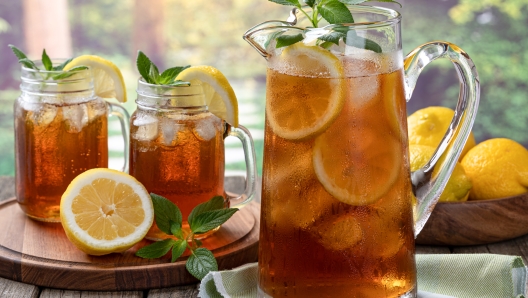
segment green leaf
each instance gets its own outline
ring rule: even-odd
[[[173,86],[189,86],[191,85],[190,82],[179,80],[177,80],[173,82],[166,85]]]
[[[64,79],[70,77],[76,73],[77,71],[89,69],[87,68],[89,67],[80,65],[81,66],[77,66],[65,72],[59,74],[52,77],[53,80],[59,80]]]
[[[200,204],[193,208],[191,212],[188,217],[188,221],[191,226],[193,221],[195,217],[205,212],[222,209],[226,206],[225,205],[224,197],[220,196],[216,196],[214,197],[208,201]]]
[[[153,64],[149,58],[141,51],[138,51],[138,55],[136,61],[136,65],[138,70],[140,74],[147,83],[155,84],[154,83],[154,82],[150,77],[149,72],[150,74],[151,65]]]
[[[39,70],[39,69],[32,60],[31,60],[27,58],[22,58],[24,59],[19,59],[19,61],[18,62],[22,64],[27,68],[36,69],[34,70]]]
[[[63,70],[66,65],[73,60],[73,58],[69,58],[71,59],[68,59],[59,65],[56,66],[51,69],[55,71],[59,71]]]
[[[181,223],[177,223],[171,220],[170,221],[170,228],[171,234],[175,236],[179,239],[183,239],[185,238],[182,230],[182,226]]]
[[[168,252],[176,243],[176,241],[172,239],[166,239],[162,241],[155,242],[138,250],[135,255],[139,257],[151,259],[154,258],[159,258],[163,256],[168,253]]]
[[[167,199],[161,196],[151,193],[150,195],[153,203],[155,215],[155,221],[159,229],[168,235],[172,235],[171,228],[171,222],[178,224],[181,228],[182,222],[182,215],[180,210],[177,206]]]
[[[214,256],[211,251],[204,248],[199,248],[194,250],[188,259],[186,263],[186,267],[189,273],[198,279],[202,280],[210,271],[218,271],[218,266]]]
[[[310,7],[314,8],[313,7],[315,3],[315,0],[303,0],[304,3]]]
[[[154,84],[160,84],[160,76],[158,68],[152,63],[150,66],[149,72],[149,76],[151,80],[152,80]]]
[[[299,8],[301,8],[301,6],[298,0],[270,0],[268,1],[283,5],[291,6],[295,6]]]
[[[15,55],[19,60],[26,59],[28,58],[22,51],[15,46],[10,44],[7,46],[9,46]]]
[[[333,43],[337,45],[339,44],[339,40],[341,39],[345,39],[346,38],[346,34],[342,32],[333,31],[329,33],[319,37],[317,38],[320,40]]]
[[[179,73],[184,70],[190,67],[190,65],[186,65],[188,66],[176,67],[170,68],[162,72],[160,76],[160,83],[166,85],[172,83]]]
[[[187,243],[186,240],[177,240],[173,246],[172,249],[172,255],[171,262],[174,262],[183,254],[187,247]]]
[[[342,3],[338,0],[330,0],[326,2],[320,7],[318,7],[318,11],[323,18],[331,24],[336,24],[353,23],[354,20],[350,11],[345,4]]]
[[[46,49],[43,49],[42,56],[42,62],[44,66],[45,69],[49,71],[52,70],[53,66],[50,58],[47,54],[45,50]]]
[[[196,216],[190,224],[191,229],[194,233],[198,234],[207,232],[219,226],[228,220],[234,213],[239,210],[235,208],[226,208],[228,209],[223,209],[204,212]]]
[[[274,32],[267,37],[267,39],[264,44],[264,49],[265,49],[269,46],[270,42],[276,39],[280,36],[286,32],[284,31],[277,31],[275,32]]]
[[[282,35],[277,37],[276,49],[277,48],[279,48],[291,45],[296,43],[304,39],[304,37],[300,32],[299,34],[293,35]]]
[[[345,40],[346,44],[354,47],[361,48],[373,51],[377,53],[382,53],[382,49],[380,45],[373,41],[369,39],[367,39],[356,35],[352,37],[348,35],[346,39]]]

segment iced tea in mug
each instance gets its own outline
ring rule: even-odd
[[[15,103],[15,144],[16,166],[16,197],[21,208],[29,217],[43,221],[60,221],[59,214],[60,199],[70,182],[79,174],[89,169],[108,166],[108,140],[107,117],[111,109],[117,108],[108,105],[106,101],[94,94],[93,78],[91,70],[80,70],[75,75],[60,79],[52,79],[62,73],[62,71],[49,71],[30,69],[22,66],[21,83],[21,94]]]
[[[138,97],[136,101],[138,107],[131,117],[130,174],[140,181],[148,191],[167,198],[177,205],[182,213],[184,231],[188,229],[187,218],[193,208],[215,196],[223,196],[227,208],[231,202],[224,189],[224,136],[231,135],[251,140],[244,127],[236,128],[230,127],[225,122],[208,111],[201,85],[185,86],[166,86],[149,84],[140,79],[138,83]],[[248,181],[251,185],[246,199],[251,199],[253,190],[254,161],[252,143],[248,142],[249,147],[245,148],[246,157],[251,159],[248,164]],[[159,240],[167,237],[154,223],[147,235],[149,239]]]
[[[454,120],[455,130],[460,122],[465,135],[455,140],[455,144],[464,144],[471,126],[478,99],[478,85],[472,73],[472,63],[458,47],[447,43],[433,43],[422,46],[403,60],[401,49],[399,26],[400,16],[396,11],[379,8],[350,6],[353,15],[361,24],[332,25],[328,27],[302,29],[293,26],[295,22],[268,22],[250,29],[243,37],[268,60],[263,181],[259,251],[258,297],[416,297],[416,278],[414,237],[429,215],[423,210],[431,210],[443,187],[430,189],[432,182],[445,184],[452,170],[450,165],[461,154],[454,149],[447,152],[448,161],[438,165],[442,173],[431,177],[429,168],[420,170],[423,175],[410,178],[406,117],[406,104],[423,64],[416,64],[421,60],[448,56],[462,71],[468,84],[468,94],[462,94],[458,114]],[[312,38],[333,32],[347,32],[338,45],[331,45],[328,49],[315,45]],[[302,33],[306,40],[277,50],[273,38],[278,33],[292,35]],[[414,227],[412,196],[414,182],[418,199],[418,225]],[[374,51],[365,46],[366,40],[375,41],[383,51]],[[442,154],[451,138],[447,137],[438,153]],[[359,47],[361,40],[365,48]],[[434,161],[428,165],[434,167]]]

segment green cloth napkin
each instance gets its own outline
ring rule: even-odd
[[[481,298],[524,298],[526,290],[526,268],[521,257],[514,256],[487,254],[417,254],[416,258],[418,277],[418,298],[436,297]],[[202,298],[254,298],[257,294],[257,263],[251,263],[231,270],[211,272],[202,280],[198,296]]]

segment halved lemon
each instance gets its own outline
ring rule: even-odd
[[[233,89],[225,76],[216,68],[209,66],[194,66],[184,70],[177,76],[176,80],[180,80],[190,82],[191,85],[199,83],[203,86],[206,99],[206,103],[209,111],[218,117],[224,120],[235,127],[238,127],[238,102]]]
[[[346,95],[346,86],[343,67],[339,59],[328,51],[316,46],[307,46],[302,43],[298,43],[286,48],[280,56],[278,61],[273,61],[268,72],[267,97],[266,117],[274,133],[283,138],[293,140],[305,140],[320,134],[334,121],[339,114],[344,104]]]
[[[95,55],[83,55],[75,58],[66,65],[63,70],[66,71],[78,66],[87,66],[91,68],[94,76],[94,86],[96,95],[103,98],[114,98],[121,102],[126,102],[126,90],[122,74],[118,67],[112,62]]]
[[[315,139],[313,154],[313,166],[318,179],[326,190],[338,200],[347,204],[357,206],[369,205],[380,199],[392,186],[402,171],[402,157],[404,153],[400,142],[394,137],[380,133],[376,128],[376,123],[361,123],[357,125],[351,124],[350,116],[339,118],[329,129]]]
[[[110,169],[98,168],[89,170],[77,176],[69,185],[61,199],[60,214],[62,225],[69,240],[85,253],[92,255],[101,255],[124,251],[143,239],[153,222],[154,214],[152,202],[149,194],[143,185],[130,175]]]

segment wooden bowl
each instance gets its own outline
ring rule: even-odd
[[[438,203],[426,224],[416,240],[416,244],[431,245],[450,245],[454,246],[486,244],[510,239],[528,234],[528,192],[521,195],[498,199],[478,201],[471,201],[451,203]]]

